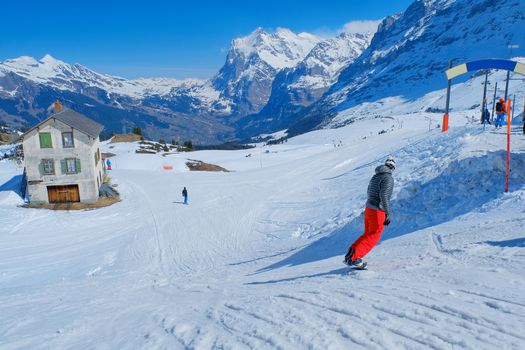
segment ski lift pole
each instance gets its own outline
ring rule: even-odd
[[[488,69],[485,74],[485,80],[484,85],[483,96],[481,106],[481,122],[484,126],[484,130],[485,128],[485,121],[486,117],[485,113],[486,99],[487,87],[488,73]]]
[[[508,193],[509,189],[509,184],[510,162],[510,147],[511,125],[512,114],[511,105],[512,105],[511,100],[507,101],[507,111],[508,115],[507,122],[507,153],[506,166],[505,187],[505,192]]]
[[[507,71],[506,81],[505,92],[504,100],[507,101],[508,95],[508,91],[510,75],[510,71]]]
[[[514,110],[515,106],[515,94],[513,95],[512,106],[512,110]]]
[[[491,123],[494,119],[495,107],[496,102],[497,88],[497,83],[496,81],[495,86],[493,100],[492,106]]]
[[[524,105],[522,117],[523,127],[523,133],[525,136],[525,97],[524,100]]]

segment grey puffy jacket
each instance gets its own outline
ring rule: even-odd
[[[394,182],[392,175],[392,171],[387,165],[381,165],[375,169],[375,174],[371,180],[367,190],[368,198],[366,205],[366,207],[377,210],[381,210],[385,212],[388,217],[390,217],[390,198],[393,190]]]

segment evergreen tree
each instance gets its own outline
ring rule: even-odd
[[[189,141],[185,141],[183,145],[190,151],[194,150],[193,149],[193,145],[191,141],[192,140],[187,140]]]

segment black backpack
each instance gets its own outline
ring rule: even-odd
[[[503,110],[503,104],[501,102],[497,102],[496,105],[496,111],[498,112],[502,112]]]

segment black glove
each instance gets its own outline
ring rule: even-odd
[[[388,226],[390,223],[390,219],[388,215],[387,215],[384,222],[384,226]]]

